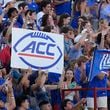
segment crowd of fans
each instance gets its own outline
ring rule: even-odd
[[[94,50],[99,49],[110,49],[110,0],[22,0],[18,1],[12,0],[0,0],[0,110],[94,110],[94,94],[92,90],[86,91],[66,91],[64,99],[62,99],[61,94],[63,89],[84,88],[95,88],[93,87],[101,88],[105,88],[110,87],[110,76],[109,72],[102,72],[93,78],[92,82],[88,82],[89,73],[90,73],[91,66]],[[11,47],[12,27],[28,29],[41,31],[55,33],[64,35],[64,68],[61,75],[56,73],[57,72],[51,73],[46,72],[48,71],[43,71],[39,69],[38,71],[33,71],[30,67],[27,69],[18,68],[20,69],[12,68],[10,67],[11,57]],[[97,106],[99,110],[110,110],[110,91],[104,90],[98,90],[97,93]],[[17,2],[18,6],[15,6]]]

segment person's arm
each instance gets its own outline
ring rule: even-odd
[[[11,79],[9,79],[7,85],[7,96],[8,100],[6,104],[6,106],[7,110],[13,110],[16,106],[15,98],[14,95],[12,85]]]
[[[59,86],[57,85],[47,85],[46,83],[45,88],[51,90],[59,89]]]
[[[15,98],[13,92],[13,88],[12,90],[8,95],[8,101],[6,105],[6,107],[9,109],[7,110],[12,110],[16,107]]]
[[[86,10],[86,2],[81,2],[80,8],[81,10],[81,16],[83,16]]]
[[[74,46],[75,49],[77,49],[81,48],[81,45],[83,45],[85,40],[87,36],[87,35],[86,31],[85,33],[82,33],[81,36],[82,36],[79,40]]]
[[[82,104],[86,103],[86,99],[84,98],[83,98],[76,104],[75,104],[72,110],[79,110],[79,108]]]
[[[101,41],[99,48],[102,49],[104,49],[105,35],[107,34],[107,30],[103,30],[102,32]]]
[[[55,5],[59,5],[64,3],[68,1],[69,0],[61,0],[63,1],[59,0],[54,0]]]
[[[81,67],[81,72],[80,77],[82,82],[83,80],[83,82],[87,80],[86,73],[86,72],[85,68]]]
[[[6,36],[8,36],[12,33],[12,29],[17,19],[17,17],[13,18],[13,20],[8,28],[7,33],[6,31]]]
[[[48,74],[40,70],[39,71],[39,75],[36,80],[35,82],[36,83],[32,85],[31,88],[33,90],[37,90],[35,89],[40,88],[44,87],[45,81],[46,83],[47,76]]]
[[[104,79],[105,75],[107,75],[107,73],[103,72],[102,72],[98,74],[97,77],[97,78],[101,80]]]
[[[43,1],[44,0],[35,0],[36,3],[39,3]]]

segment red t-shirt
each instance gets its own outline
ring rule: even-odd
[[[5,68],[7,68],[9,66],[11,58],[11,48],[8,46],[7,46],[2,50],[0,52],[0,60]]]

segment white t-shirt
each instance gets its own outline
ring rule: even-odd
[[[45,13],[42,11],[40,11],[37,15],[37,26],[40,27],[41,27],[42,22],[42,18]]]

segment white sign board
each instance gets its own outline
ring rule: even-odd
[[[30,67],[34,70],[42,69],[43,70],[48,70],[50,72],[60,73],[61,74],[63,69],[64,61],[64,39],[63,35],[38,31],[24,29],[14,28],[12,30],[12,48],[11,63],[11,67],[15,68],[19,68],[28,69],[26,68]]]

